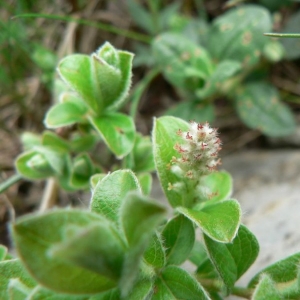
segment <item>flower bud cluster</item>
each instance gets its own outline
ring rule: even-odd
[[[171,161],[172,166],[171,170],[179,175],[179,172],[186,177],[193,179],[197,179],[201,176],[203,176],[215,171],[217,166],[221,163],[219,158],[218,160],[218,153],[221,149],[221,141],[218,137],[218,133],[216,128],[211,128],[207,122],[202,124],[192,121],[190,123],[190,127],[188,131],[184,132],[180,130],[176,133],[183,138],[183,144],[177,144],[173,147],[182,157],[173,157]]]

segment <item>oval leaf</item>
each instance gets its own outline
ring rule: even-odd
[[[193,224],[190,220],[183,215],[178,215],[178,216],[170,220],[163,229],[162,236],[164,240],[164,245],[166,248],[166,252],[167,260],[168,264],[174,264],[179,265],[185,261],[189,255],[193,247],[195,240],[195,232]]]
[[[90,206],[92,211],[102,215],[111,220],[117,222],[118,220],[120,207],[124,200],[128,192],[133,191],[140,191],[140,187],[137,179],[133,172],[129,170],[119,170],[105,176],[101,181],[99,181],[94,190],[93,193]]]
[[[168,266],[163,270],[159,279],[156,283],[156,288],[152,300],[165,299],[196,300],[209,300],[210,298],[202,287],[197,280],[193,277],[186,271],[176,266]]]
[[[77,294],[85,294],[98,293],[113,288],[117,283],[103,276],[76,266],[62,260],[58,260],[50,256],[49,252],[53,246],[63,241],[66,233],[66,226],[73,226],[81,228],[92,224],[96,222],[103,222],[103,218],[96,214],[74,210],[56,210],[43,215],[27,216],[18,220],[13,226],[13,236],[16,249],[24,264],[29,271],[36,280],[46,287],[59,292]]]
[[[117,113],[111,113],[98,117],[90,118],[91,123],[101,136],[106,144],[113,153],[119,158],[121,158],[131,152],[134,145],[135,135],[135,126],[132,118],[123,114]]]
[[[239,90],[235,97],[237,111],[239,116],[248,127],[259,130],[263,133],[269,136],[274,136],[274,137],[287,135],[292,133],[295,129],[295,119],[289,107],[280,101],[279,95],[276,88],[266,83],[258,82],[254,82],[252,83],[248,83],[244,88]]]
[[[275,283],[285,283],[290,282],[296,279],[298,275],[299,266],[300,260],[300,253],[295,254],[277,262],[268,267],[264,269],[253,277],[250,282],[248,286],[250,287],[254,287],[259,281],[261,273],[262,274],[266,274],[270,276]]]
[[[267,41],[263,34],[265,32],[269,32],[272,26],[272,22],[270,14],[267,9],[257,5],[244,5],[237,8],[232,9],[215,19],[212,27],[209,33],[208,48],[212,56],[220,60],[231,59],[240,61],[245,65],[252,65],[257,63],[264,46]]]
[[[188,129],[188,123],[180,119],[173,117],[167,116],[154,120],[153,139],[153,144],[154,158],[159,179],[165,194],[170,204],[174,207],[182,205],[184,203],[183,199],[183,195],[178,194],[173,190],[168,190],[169,184],[175,184],[178,180],[175,174],[170,171],[169,167],[168,167],[173,156],[177,156],[177,152],[174,149],[175,144],[182,140],[176,133],[180,128],[183,132]]]
[[[207,193],[210,197],[209,200],[210,204],[213,201],[219,201],[228,199],[229,198],[232,192],[232,179],[231,175],[227,172],[223,171],[219,172],[215,172],[210,174],[206,176],[201,179],[201,185],[205,186],[205,191],[207,188]]]
[[[57,128],[71,125],[82,121],[87,110],[71,102],[66,102],[64,103],[60,103],[53,106],[50,109],[47,113],[45,118],[44,123],[47,128]]]
[[[240,224],[241,214],[241,209],[239,203],[235,200],[226,200],[214,204],[208,205],[199,211],[182,207],[179,207],[177,210],[191,220],[196,223],[196,225],[200,227],[202,231],[212,239],[219,242],[228,243],[232,241],[236,235]]]
[[[275,286],[273,281],[272,280],[268,275],[264,274],[261,278],[259,282],[254,291],[253,295],[251,299],[254,300],[270,300],[268,299],[277,300],[281,300],[282,298],[279,293]]]

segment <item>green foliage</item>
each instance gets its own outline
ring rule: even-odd
[[[261,82],[252,82],[247,84],[237,92],[235,99],[237,111],[241,119],[250,127],[261,131],[270,136],[282,136],[290,134],[295,130],[296,125],[292,114],[288,106],[281,102],[277,90],[269,84]]]
[[[232,178],[224,171],[216,173],[216,167],[220,162],[217,158],[221,143],[215,128],[211,128],[208,123],[187,122],[172,116],[165,116],[155,119],[152,140],[136,133],[133,118],[118,111],[130,87],[132,53],[117,50],[107,42],[98,51],[90,56],[77,54],[66,57],[59,63],[59,73],[72,90],[65,89],[56,104],[46,113],[45,124],[48,128],[59,128],[63,133],[47,131],[40,135],[26,133],[23,138],[25,152],[16,159],[16,168],[23,177],[33,180],[54,177],[63,189],[70,190],[93,188],[89,209],[55,209],[42,213],[36,213],[20,218],[11,225],[12,238],[18,258],[11,260],[5,247],[0,247],[0,299],[94,300],[187,299],[219,299],[240,290],[251,299],[296,299],[300,298],[299,277],[299,253],[268,267],[255,276],[245,288],[236,287],[236,282],[250,267],[258,255],[259,246],[255,237],[241,222],[242,213],[238,201],[229,198],[232,191]],[[180,34],[164,33],[154,41],[153,47],[158,58],[165,67],[164,74],[169,81],[190,94],[195,94],[194,101],[188,111],[199,104],[207,95],[212,96],[220,84],[224,84],[240,73],[245,65],[246,50],[233,55],[237,46],[234,39],[226,52],[223,48],[224,60],[220,57],[221,53],[212,54],[222,62],[213,61],[205,50],[194,41],[180,40]],[[289,111],[279,100],[271,106],[263,105],[260,96],[264,93],[265,101],[271,101],[277,94],[273,87],[263,83],[246,83],[243,93],[250,97],[252,105],[264,109],[250,111],[244,121],[254,128],[253,118],[266,119],[264,132],[270,135],[282,135],[291,131],[294,124]],[[102,142],[110,153],[121,159],[122,167],[114,166],[109,172],[98,163],[92,150],[97,142]],[[243,37],[244,30],[258,30],[257,24],[252,24],[248,18],[240,18],[240,10],[235,10],[214,23],[212,30],[218,31],[219,22],[245,22],[237,36]],[[156,171],[161,185],[169,204],[169,214],[166,207],[149,196],[152,182],[151,171]],[[131,10],[141,12],[146,18],[140,21],[148,31],[151,25],[144,7],[130,0]],[[230,96],[235,99],[241,112],[244,99],[235,87],[231,86]],[[257,12],[262,18],[266,11],[250,6],[244,6],[243,12],[248,10],[251,16]],[[195,274],[191,274],[181,266],[189,259],[197,268]],[[159,16],[159,0],[148,5]],[[166,19],[177,6],[161,13]],[[197,241],[196,234],[197,227],[202,231],[202,239]],[[178,21],[177,28],[185,27],[185,18]],[[254,56],[247,62],[252,65],[258,63]],[[174,71],[167,70],[169,57]],[[208,111],[213,112],[211,103],[205,106]],[[263,42],[258,38],[255,42],[262,47]],[[267,22],[262,20],[262,27]]]
[[[169,25],[167,30],[161,32],[153,39],[151,51],[143,49],[140,60],[145,60],[151,55],[155,58],[151,65],[159,67],[164,77],[178,92],[181,97],[185,101],[168,110],[167,114],[187,120],[206,121],[212,122],[215,118],[213,101],[221,97],[236,103],[238,97],[239,105],[233,105],[239,117],[248,127],[257,129],[267,136],[282,136],[292,134],[295,130],[295,120],[288,107],[281,102],[280,94],[276,92],[276,87],[266,83],[265,87],[255,88],[255,99],[241,92],[250,90],[247,79],[253,77],[256,71],[265,73],[269,68],[266,62],[275,63],[283,59],[283,57],[293,59],[298,57],[298,39],[286,39],[282,41],[283,47],[279,41],[266,39],[262,34],[270,31],[273,25],[270,11],[261,5],[245,4],[230,9],[214,19],[210,25],[206,20],[183,17],[178,12]],[[294,32],[297,20],[297,12],[286,25],[284,32]],[[202,34],[200,38],[194,38],[195,34],[189,28],[195,23],[203,22],[199,29]],[[268,8],[272,9],[288,3],[276,2],[275,6],[265,1]],[[276,94],[276,103],[269,105],[267,99],[274,98],[272,94]],[[151,13],[144,8],[140,7],[150,20]],[[153,25],[149,20],[148,28]],[[276,122],[277,126],[273,128],[273,122]]]

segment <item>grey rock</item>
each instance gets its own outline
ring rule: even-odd
[[[283,150],[285,151],[249,151],[223,158],[223,167],[226,171],[230,172],[233,178],[234,186],[233,197],[237,199],[241,205],[243,213],[242,221],[256,236],[260,245],[260,253],[255,263],[241,279],[240,282],[243,285],[247,284],[249,279],[262,269],[268,265],[295,253],[300,251],[300,232],[297,227],[300,226],[300,151]]]

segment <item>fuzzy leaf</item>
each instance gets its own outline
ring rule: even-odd
[[[152,265],[156,268],[161,268],[165,265],[166,259],[165,250],[165,246],[163,242],[163,236],[161,236],[157,233],[155,233],[152,237],[150,241],[150,243],[144,254],[144,258],[148,264]]]
[[[66,57],[60,61],[58,67],[58,71],[63,80],[76,92],[81,96],[86,103],[93,111],[98,113],[101,111],[103,104],[97,99],[96,88],[93,82],[92,71],[91,60],[90,56],[86,55],[79,54],[75,54]]]
[[[75,152],[83,152],[91,150],[95,145],[97,141],[97,139],[95,135],[91,134],[86,134],[88,135],[76,135],[73,137],[72,138],[70,142],[70,148]]]
[[[228,199],[230,196],[232,192],[232,179],[231,175],[227,172],[223,171],[219,172],[215,172],[210,174],[206,176],[201,179],[201,185],[203,185],[207,190],[207,194],[211,196],[209,200],[211,204],[214,201],[219,201]]]
[[[254,129],[258,129],[268,136],[274,136],[274,137],[287,135],[293,133],[296,127],[294,116],[288,106],[280,101],[279,94],[275,87],[263,82],[253,82],[247,84],[245,87],[239,90],[235,97],[237,111],[239,116],[247,126]]]
[[[119,210],[128,192],[133,191],[140,191],[140,187],[137,179],[133,172],[129,170],[119,170],[105,176],[101,181],[99,181],[94,190],[93,193],[90,206],[92,211],[104,216],[109,219],[117,222],[120,212]]]
[[[164,240],[164,244],[166,248],[166,252],[167,260],[168,264],[172,264],[179,265],[185,261],[188,257],[193,247],[195,239],[195,232],[193,224],[189,219],[182,215],[178,215],[178,216],[170,220],[163,229],[162,236]]]
[[[140,262],[143,254],[149,242],[149,240],[157,227],[165,217],[166,210],[158,203],[147,197],[132,192],[127,195],[123,203],[120,214],[121,218],[122,228],[128,242],[129,248],[126,255],[123,267],[123,273],[120,282],[120,286],[124,297],[128,295],[133,285],[138,274],[138,271],[140,267]]]
[[[82,122],[84,116],[87,111],[87,109],[83,109],[75,104],[70,102],[66,102],[64,103],[60,103],[53,106],[50,109],[47,113],[45,118],[44,123],[47,128],[57,128],[71,125],[73,124]]]
[[[167,266],[162,272],[160,278],[157,279],[155,286],[156,286],[154,294],[152,298],[153,300],[164,299],[168,299],[173,300],[177,299],[184,300],[208,300],[210,299],[207,294],[202,287],[196,280],[195,278],[191,276],[188,272],[176,266]]]
[[[134,145],[135,137],[135,126],[132,119],[128,116],[123,114],[117,113],[110,113],[97,117],[91,118],[90,121],[93,126],[101,136],[106,144],[113,153],[119,158],[121,158],[131,152]]]
[[[264,274],[263,274],[259,282],[254,291],[253,295],[251,299],[254,300],[270,300],[268,299],[277,300],[281,300],[282,298],[279,293],[275,286],[273,281],[272,280],[268,275]]]
[[[0,244],[0,261],[4,260],[7,254],[7,247],[3,245]]]
[[[141,173],[137,175],[137,177],[141,187],[141,189],[144,195],[150,195],[152,186],[152,177],[150,173]]]
[[[112,223],[106,222],[99,223],[87,227],[81,230],[75,235],[59,244],[53,246],[49,253],[54,258],[69,262],[73,265],[77,266],[111,279],[116,282],[121,275],[125,249],[125,245]]]
[[[134,286],[128,297],[127,296],[126,300],[148,300],[152,292],[153,285],[151,281],[151,280],[146,279],[142,279],[137,281]]]
[[[23,153],[17,157],[15,164],[17,169],[20,174],[26,178],[37,180],[47,178],[54,175],[56,171],[52,167],[49,161],[50,155],[49,157],[45,157],[44,153],[40,153],[40,151],[36,150],[30,150]],[[51,162],[58,167],[63,162],[59,159],[59,155]],[[54,154],[50,156],[54,158],[55,156],[54,152],[51,153]]]
[[[42,141],[42,145],[46,147],[52,148],[59,152],[68,152],[70,149],[67,141],[61,138],[53,132],[49,131],[45,131],[43,132]]]
[[[82,153],[77,156],[74,159],[72,172],[70,180],[70,183],[76,188],[88,188],[89,186],[89,182],[90,178],[94,173],[95,168],[89,156],[85,153]]]
[[[277,262],[269,266],[261,271],[253,277],[249,283],[248,287],[254,287],[259,281],[261,274],[266,274],[270,276],[272,280],[276,283],[285,283],[290,282],[296,279],[297,279],[298,273],[298,268],[300,261],[300,253],[295,254]]]
[[[143,136],[137,133],[134,146],[132,153],[133,155],[134,164],[132,169],[136,172],[151,172],[155,170],[154,159],[153,157],[152,144],[149,137],[147,136]]]
[[[264,46],[267,41],[263,34],[265,32],[269,32],[272,26],[272,22],[270,14],[265,8],[257,5],[243,5],[230,10],[220,16],[214,20],[213,25],[209,33],[208,45],[208,49],[211,55],[219,60],[231,59],[236,60],[242,63],[246,66],[252,65],[257,63]]]
[[[26,297],[28,296],[31,290],[30,288],[25,285],[18,279],[10,279],[10,280],[8,288],[9,298],[11,300],[22,300],[27,299]]]
[[[123,205],[121,209],[121,220],[123,229],[129,245],[134,245],[138,244],[146,237],[154,231],[157,226],[161,223],[165,216],[165,209],[162,205],[147,197],[140,195],[137,193],[132,192],[127,194],[126,198],[123,202]]]
[[[207,250],[210,258],[214,266],[217,273],[224,283],[228,289],[232,288],[234,284],[247,270],[253,263],[258,255],[259,249],[258,243],[255,237],[245,226],[241,225],[237,234],[232,243],[225,244],[217,242],[213,240],[206,235],[204,235],[204,239]]]
[[[235,75],[242,68],[241,63],[238,62],[234,60],[224,60],[219,63],[213,73],[207,81],[205,85],[202,89],[197,90],[196,93],[197,97],[201,99],[204,99],[214,94],[218,94],[219,93],[220,85],[225,81]],[[206,120],[209,121],[211,120]]]
[[[74,295],[60,294],[56,292],[54,292],[48,289],[46,289],[40,286],[37,286],[37,287],[33,289],[28,298],[25,299],[28,300],[90,300],[90,297],[88,296],[78,296]]]
[[[157,119],[156,118],[154,122],[153,137],[153,146],[154,158],[158,174],[159,179],[165,194],[170,204],[174,207],[179,206],[183,204],[183,195],[177,193],[173,190],[168,190],[169,184],[175,184],[178,180],[175,174],[171,172],[168,166],[173,156],[178,155],[174,147],[177,142],[181,141],[181,138],[175,133],[180,129],[183,131],[187,130],[189,125],[184,121],[180,119],[168,116]]]
[[[16,249],[24,264],[35,279],[46,287],[61,293],[83,294],[98,293],[112,288],[117,284],[106,277],[73,265],[66,261],[56,259],[49,254],[53,246],[64,241],[66,237],[66,231],[67,227],[73,226],[75,231],[93,224],[105,221],[102,217],[96,214],[77,210],[56,210],[43,215],[39,215],[27,216],[18,220],[13,226],[13,236]]]
[[[23,266],[19,260],[15,259],[11,260],[7,260],[0,262],[0,299],[5,299],[3,300],[9,299],[9,293],[8,289],[9,285],[11,279],[19,279],[19,281],[29,288],[33,288],[36,284],[36,283],[31,277]]]
[[[168,33],[168,32],[160,35],[155,39],[152,45],[154,55],[158,65],[160,66],[166,79],[176,87],[191,91],[194,91],[204,86],[205,82],[214,69],[208,52],[203,48],[182,35],[175,33]]]
[[[232,241],[236,235],[240,224],[241,214],[241,209],[239,203],[235,200],[224,200],[226,201],[219,202],[206,206],[200,210],[196,210],[180,207],[177,210],[191,220],[196,223],[196,225],[200,227],[202,231],[212,239],[219,242],[224,243],[228,243]]]

